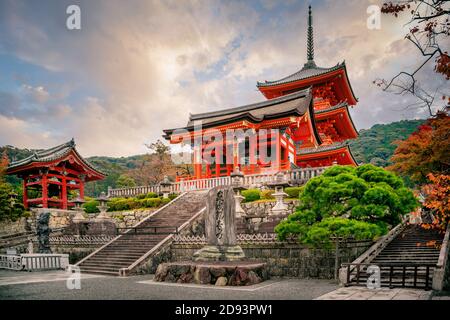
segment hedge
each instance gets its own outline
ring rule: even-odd
[[[244,202],[250,202],[258,200],[260,200],[261,196],[261,191],[258,189],[249,189],[247,190],[243,190],[241,193],[244,198]]]
[[[288,187],[284,189],[284,192],[289,195],[288,196],[289,198],[293,198],[298,199],[299,197],[299,193],[302,191],[303,187]]]

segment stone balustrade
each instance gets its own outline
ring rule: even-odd
[[[205,179],[185,180],[181,179],[181,180],[172,184],[169,188],[171,193],[179,193],[196,190],[207,190],[219,186],[224,186],[231,185],[231,178],[228,176],[224,177],[214,177]],[[303,168],[293,169],[284,172],[284,180],[289,182],[294,185],[302,185],[312,178],[320,175],[327,167],[316,167],[314,168]],[[151,192],[159,194],[163,192],[160,185],[154,185],[152,186],[142,186],[116,189],[108,188],[108,197],[133,197]],[[243,185],[247,188],[258,188],[274,182],[277,180],[276,172],[268,174],[261,174],[245,175]]]

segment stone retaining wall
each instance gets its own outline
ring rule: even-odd
[[[275,205],[277,201],[254,201],[256,202],[242,203],[242,207],[245,212],[247,216],[260,216],[264,215],[268,216],[270,214],[271,210]],[[299,200],[285,200],[285,203],[288,207],[288,212],[286,213],[290,214],[294,212],[296,208],[299,204]]]
[[[266,244],[242,244],[241,246],[248,260],[266,262],[268,271],[270,276],[289,277],[330,279],[334,278],[335,266],[335,250],[319,249],[315,249],[307,246],[294,243],[270,243]],[[356,241],[342,244],[339,253],[339,264],[353,261],[355,259],[370,247],[373,241]],[[175,262],[191,260],[194,253],[204,245],[192,244],[181,244],[173,243],[170,249],[171,257],[170,261]]]
[[[12,234],[28,232],[31,231],[30,227],[27,221],[27,218],[23,217],[15,221],[11,221],[9,220],[0,222],[0,235],[8,235]]]

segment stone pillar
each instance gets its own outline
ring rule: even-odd
[[[243,259],[245,255],[241,247],[236,244],[236,228],[235,219],[236,213],[235,194],[232,188],[228,186],[219,186],[210,190],[208,194],[207,203],[205,225],[205,230],[207,241],[207,245],[203,248],[195,253],[193,257],[194,261],[235,261]]]

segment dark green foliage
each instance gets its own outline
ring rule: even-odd
[[[148,192],[150,193],[147,193],[145,197],[148,198],[157,198],[158,196],[157,194],[153,192]]]
[[[85,199],[87,200],[85,204],[83,206],[85,210],[86,213],[98,213],[100,212],[98,208],[96,207],[100,205],[100,204],[98,201],[93,199],[89,200]]]
[[[288,196],[289,198],[293,198],[298,199],[300,191],[301,191],[303,187],[288,187],[284,189],[284,192],[289,195]]]
[[[332,236],[342,236],[347,234],[357,237],[373,238],[385,233],[389,226],[395,226],[400,222],[402,216],[413,211],[420,204],[411,191],[405,187],[402,180],[393,173],[369,164],[357,167],[345,166],[334,166],[328,169],[321,175],[310,180],[304,187],[299,196],[300,200],[300,205],[295,213],[289,216],[287,220],[281,222],[275,229],[280,239],[284,239],[289,235],[297,235],[300,241],[310,243],[320,238],[322,242]],[[326,231],[327,227],[332,229]]]
[[[162,198],[161,201],[161,205],[164,205],[170,202],[171,201],[173,200],[169,198]]]
[[[249,189],[247,190],[243,190],[241,193],[244,198],[244,202],[250,202],[258,200],[260,200],[261,196],[261,191],[258,189]]]
[[[10,194],[15,193],[14,189],[9,183],[5,183],[0,181],[0,220],[12,220],[14,221],[23,216],[24,216],[25,212],[22,202],[21,198],[15,199],[13,202]]]
[[[166,204],[173,200],[178,195],[174,194],[169,195],[169,198],[164,198],[154,197],[155,193],[150,193],[142,196],[142,195],[135,198],[112,198],[108,204],[109,210],[110,212],[115,211],[120,211],[131,210],[141,208],[156,208]]]
[[[171,200],[175,199],[178,195],[179,194],[172,193],[170,194],[169,195],[169,199]]]
[[[125,174],[121,174],[117,180],[116,183],[117,187],[121,188],[134,187],[136,186],[136,183],[133,178]]]
[[[392,143],[396,140],[402,140],[406,138],[417,129],[417,127],[424,123],[424,120],[403,120],[398,122],[394,122],[389,124],[377,124],[366,130],[360,130],[358,138],[349,141],[352,153],[359,164],[360,163],[370,163],[377,166],[385,167],[391,164],[389,160],[393,154],[396,147],[396,145]]]

